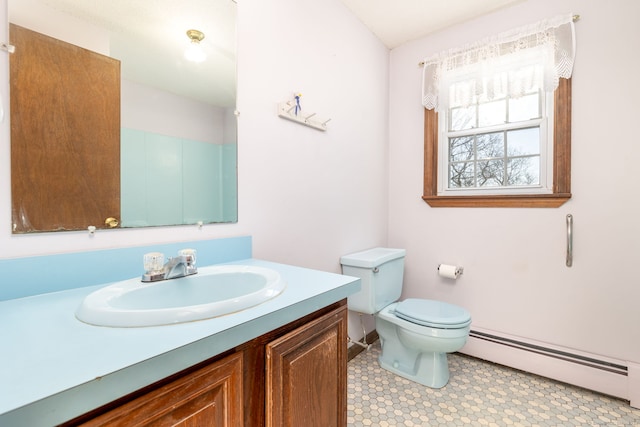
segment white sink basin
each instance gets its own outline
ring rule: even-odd
[[[112,284],[91,293],[83,301],[76,313],[76,317],[83,322],[100,326],[123,327],[135,327],[165,325],[207,319],[240,311],[260,304],[282,293],[286,285],[277,271],[260,267],[241,265],[219,265],[199,268],[197,274],[181,278],[148,283],[143,283],[140,278],[134,278]]]

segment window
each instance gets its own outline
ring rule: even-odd
[[[425,154],[423,199],[432,207],[558,207],[570,199],[571,84],[570,75],[573,62],[573,28],[571,19],[557,18],[554,25],[571,24],[568,33],[566,26],[554,33],[547,21],[537,25],[531,38],[531,28],[496,44],[494,37],[489,45],[481,43],[425,62],[423,97],[425,108]],[[569,44],[569,54],[557,55],[557,48]],[[544,63],[555,56],[556,64]],[[526,46],[532,39],[534,46]],[[500,54],[501,49],[507,51],[505,55]]]
[[[552,147],[547,146],[547,140],[552,142],[552,138],[547,138],[547,114],[552,112],[552,106],[545,103],[545,92],[535,88],[519,98],[501,94],[489,100],[476,97],[471,105],[450,105],[446,112],[440,116],[439,128],[443,130],[439,137],[440,160],[438,180],[439,184],[438,195],[535,193],[551,193],[546,175],[547,165],[547,152],[552,152]]]
[[[434,110],[425,109],[424,116],[424,186],[423,198],[431,207],[559,207],[571,198],[571,79],[561,79],[560,83],[553,95],[554,103],[553,128],[553,150],[548,155],[553,163],[547,175],[551,175],[551,188],[548,194],[499,194],[483,195],[479,194],[469,195],[438,195],[438,113]]]

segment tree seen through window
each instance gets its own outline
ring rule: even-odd
[[[526,186],[539,186],[541,175],[540,169],[541,145],[541,93],[535,92],[519,98],[505,98],[488,102],[478,102],[470,106],[455,106],[448,110],[448,189],[494,188]]]

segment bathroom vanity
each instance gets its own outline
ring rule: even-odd
[[[12,350],[0,368],[0,391],[3,397],[0,409],[0,425],[50,426],[55,425],[137,425],[170,420],[172,425],[202,425],[199,419],[216,420],[215,425],[274,426],[281,425],[346,426],[346,402],[347,296],[359,290],[360,280],[352,277],[250,259],[232,263],[270,268],[278,271],[288,285],[281,295],[258,306],[218,318],[165,326],[134,328],[95,327],[78,321],[73,313],[84,297],[101,286],[72,290],[0,302],[0,322],[13,327],[0,333],[5,345]]]
[[[210,425],[213,419],[216,426],[331,426],[346,426],[346,368],[347,314],[346,301],[342,300],[310,315],[288,324],[238,347],[80,417],[64,425],[100,426],[117,425],[135,426],[156,423],[171,425]]]

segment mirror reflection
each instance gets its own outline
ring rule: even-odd
[[[180,2],[169,0],[112,0],[98,3],[81,0],[9,0],[10,39],[17,49],[11,56],[12,187],[13,231],[18,233],[122,227],[136,227],[237,221],[237,163],[235,101],[236,73],[235,49],[236,4],[231,0],[191,0]],[[117,103],[107,96],[113,89],[100,86],[113,76],[111,67],[106,71],[89,61],[104,55],[116,62]],[[48,81],[42,74],[58,68],[65,70],[47,83],[53,93],[45,94],[39,83]],[[82,52],[82,64],[72,66],[65,49]],[[85,87],[70,73],[78,68],[90,78]],[[116,133],[116,146],[103,145],[98,138]],[[34,32],[37,41],[25,40],[16,28]],[[53,42],[56,49],[47,47],[35,55],[40,42]],[[26,76],[27,83],[15,84],[16,76]],[[76,100],[81,107],[79,112],[70,107]],[[24,95],[37,86],[37,96]],[[38,60],[27,61],[27,51]],[[115,110],[105,113],[111,104],[117,104]],[[115,190],[103,191],[112,184]],[[115,119],[105,120],[111,114]]]

